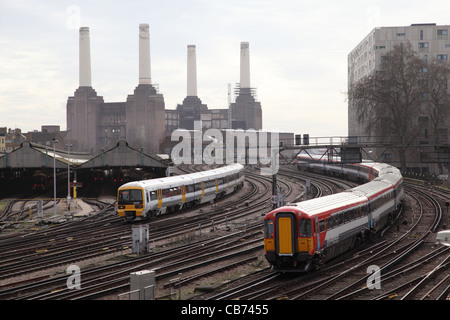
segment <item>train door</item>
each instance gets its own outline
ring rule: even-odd
[[[371,206],[370,202],[368,202],[368,215],[367,213],[368,219],[368,229],[370,230],[373,226],[373,222]]]
[[[158,189],[157,192],[158,206],[156,207],[161,208],[162,206],[162,189]]]
[[[276,215],[277,225],[277,233],[276,231],[277,239],[277,247],[278,255],[293,255],[295,251],[295,238],[296,240],[295,233],[295,221],[293,215],[286,213],[280,213]]]
[[[186,188],[183,184],[181,187],[181,194],[182,196],[181,201],[183,204],[186,200]]]
[[[374,178],[373,171],[373,167],[370,167],[368,171],[368,175],[369,181],[372,181]]]
[[[316,240],[317,244],[316,249],[318,253],[320,250],[320,237],[319,220],[317,216],[315,219],[315,226],[314,231],[316,234],[317,239]]]
[[[217,177],[215,180],[216,194],[219,192],[219,183]]]

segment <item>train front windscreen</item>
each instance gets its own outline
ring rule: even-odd
[[[136,189],[127,189],[123,190],[119,190],[118,205],[141,204],[143,204],[143,201],[142,190]]]

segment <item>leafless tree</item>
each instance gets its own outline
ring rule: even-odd
[[[445,123],[449,116],[450,104],[450,96],[448,92],[448,79],[450,79],[450,70],[449,65],[437,60],[433,60],[428,65],[426,71],[427,71],[426,75],[425,86],[427,97],[427,103],[424,104],[423,108],[423,112],[431,121],[431,129],[432,133],[431,136],[434,147],[447,143],[447,136],[445,136],[441,133],[441,129],[445,128]],[[443,173],[443,163],[439,163],[439,171]],[[447,133],[445,129],[442,132]]]
[[[448,111],[450,108],[450,97],[448,93],[448,79],[450,79],[450,69],[448,64],[442,63],[436,60],[432,60],[427,66],[427,70],[425,83],[426,87],[426,92],[428,97],[427,102],[424,107],[424,113],[426,113],[431,120],[433,142],[436,144],[443,143],[442,138],[439,133],[440,128],[444,127],[444,121],[448,115]]]
[[[416,141],[420,133],[420,128],[418,120],[419,107],[425,98],[424,87],[426,64],[413,49],[409,42],[402,45],[397,45],[384,57],[379,69],[367,77],[356,83],[350,90],[351,104],[358,106],[357,113],[358,121],[366,123],[366,134],[383,137],[382,142],[390,142],[396,145],[400,162],[401,170],[406,169],[406,151],[409,146]]]

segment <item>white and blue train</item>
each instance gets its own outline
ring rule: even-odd
[[[231,193],[242,187],[245,178],[243,165],[239,164],[232,164],[227,166],[211,170],[183,175],[139,181],[130,182],[123,185],[118,189],[117,200],[117,209],[118,215],[128,221],[139,219],[145,219],[168,212],[192,207],[199,204],[205,203]]]

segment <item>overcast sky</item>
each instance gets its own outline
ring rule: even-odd
[[[62,130],[66,130],[66,102],[78,86],[78,31],[80,26],[90,27],[92,79],[93,87],[106,102],[125,101],[138,84],[138,27],[140,23],[148,23],[150,27],[151,70],[153,83],[159,84],[159,90],[164,96],[166,109],[174,109],[186,97],[186,67],[187,45],[196,45],[197,59],[198,96],[210,109],[227,108],[228,82],[234,87],[239,81],[240,42],[246,41],[250,44],[251,86],[257,89],[257,98],[261,103],[263,114],[263,128],[319,136],[347,136],[347,55],[373,28],[384,26],[408,26],[413,23],[436,23],[440,25],[450,24],[450,2],[441,0],[415,1],[375,1],[353,0],[334,1],[274,0],[170,0],[122,1],[106,0],[72,1],[0,0],[0,127],[18,127],[25,131],[40,130],[41,125],[59,124]]]

